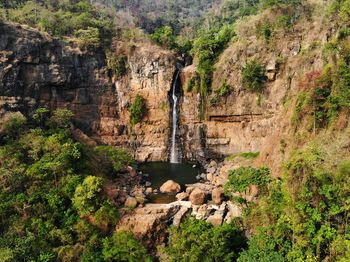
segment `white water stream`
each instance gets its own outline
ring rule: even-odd
[[[172,163],[179,163],[181,162],[179,158],[177,145],[176,142],[176,135],[178,122],[177,107],[178,102],[178,98],[176,95],[176,86],[180,72],[180,70],[178,70],[173,83],[172,92],[173,105],[172,110],[172,133],[171,142],[170,161]]]

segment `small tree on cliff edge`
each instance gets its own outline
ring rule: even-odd
[[[146,112],[146,105],[144,100],[141,95],[137,95],[133,103],[129,106],[130,118],[131,125],[133,126],[140,122],[144,116]]]

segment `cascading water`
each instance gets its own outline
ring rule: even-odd
[[[172,98],[173,102],[172,109],[172,130],[171,143],[170,158],[170,162],[173,163],[180,163],[181,161],[180,157],[179,157],[177,145],[176,140],[176,135],[178,127],[178,111],[177,107],[178,103],[178,98],[176,92],[176,87],[179,75],[180,75],[180,70],[178,70],[175,77],[172,88]]]

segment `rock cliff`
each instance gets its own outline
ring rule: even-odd
[[[171,87],[175,69],[176,57],[174,53],[149,44],[136,45],[129,45],[123,52],[128,58],[128,74],[116,80],[107,68],[105,55],[103,51],[85,52],[73,48],[69,45],[37,30],[14,24],[0,24],[0,114],[4,115],[8,111],[20,111],[27,115],[41,105],[51,109],[59,107],[69,108],[75,113],[74,124],[85,133],[98,142],[128,147],[135,155],[138,160],[164,160],[168,158],[169,116],[169,110],[168,93]],[[146,100],[147,113],[141,124],[131,127],[129,119],[128,107],[138,93]],[[125,49],[125,45],[115,47],[119,51]]]
[[[89,136],[98,142],[128,147],[139,161],[167,160],[169,156],[170,106],[169,97],[178,59],[174,52],[160,48],[146,41],[133,43],[116,43],[114,49],[117,56],[127,56],[127,75],[117,78],[107,69],[104,51],[83,52],[36,30],[12,24],[1,24],[0,29],[0,114],[10,111],[21,111],[27,113],[39,106],[46,106],[50,108],[67,107],[75,113],[75,125]],[[216,157],[222,157],[241,152],[261,152],[255,164],[270,166],[274,174],[278,174],[283,161],[294,144],[290,137],[296,130],[290,120],[297,95],[300,90],[299,83],[307,72],[322,69],[324,62],[321,48],[314,48],[328,42],[335,31],[332,24],[323,25],[324,17],[313,17],[313,23],[303,21],[309,17],[299,20],[292,29],[275,31],[271,42],[256,36],[256,22],[276,16],[264,12],[237,25],[237,36],[231,42],[216,63],[213,74],[212,93],[208,98],[208,104],[205,117],[201,119],[199,110],[200,96],[195,92],[187,92],[186,88],[189,82],[196,74],[196,66],[192,65],[183,68],[180,77],[183,91],[179,102],[180,108],[180,121],[179,134],[183,155],[186,159],[201,161]],[[243,89],[241,82],[241,70],[246,62],[257,58],[265,68],[268,80],[262,92],[253,92]],[[143,120],[134,126],[130,125],[128,107],[137,94],[145,99],[147,111]],[[222,97],[216,97],[216,91],[225,83],[230,86],[230,93]],[[213,98],[217,99],[216,103],[209,103]]]

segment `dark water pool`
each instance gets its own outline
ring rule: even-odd
[[[140,165],[138,169],[140,171],[144,174],[150,175],[145,179],[152,183],[152,189],[159,189],[163,183],[168,180],[172,180],[180,184],[183,190],[186,183],[187,184],[196,183],[196,176],[202,173],[203,169],[200,167],[193,167],[193,165],[188,163],[181,163],[157,162],[149,162]],[[175,201],[175,195],[167,194],[153,194],[149,196],[150,201],[154,203],[167,203]]]

